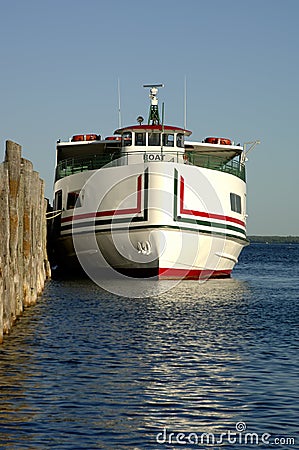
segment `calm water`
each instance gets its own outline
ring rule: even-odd
[[[297,430],[299,414],[298,389],[298,341],[299,245],[273,245],[253,244],[244,250],[232,278],[227,280],[210,280],[202,285],[191,281],[181,283],[159,297],[129,299],[110,294],[87,280],[72,282],[50,281],[40,302],[26,311],[0,349],[0,447],[7,449],[108,449],[255,448],[299,448]],[[244,442],[246,432],[255,434],[254,446]],[[210,433],[210,446],[201,433]],[[295,446],[286,440],[296,437]]]

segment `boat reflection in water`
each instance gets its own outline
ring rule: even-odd
[[[143,335],[141,347],[136,349],[140,354],[140,360],[135,363],[143,366],[144,374],[141,381],[134,380],[135,387],[143,389],[143,405],[148,413],[143,416],[145,431],[154,430],[159,433],[166,427],[169,432],[205,432],[216,433],[225,428],[229,429],[237,418],[237,411],[246,410],[244,400],[240,398],[239,385],[236,375],[244,364],[244,356],[239,351],[246,341],[246,331],[243,320],[238,326],[236,322],[231,323],[231,317],[241,315],[246,307],[242,299],[251,297],[248,283],[233,279],[219,280],[208,280],[203,286],[191,281],[184,281],[171,290],[154,300],[155,319],[142,321],[139,325]],[[147,357],[141,357],[144,350]],[[152,310],[152,297],[150,301]]]

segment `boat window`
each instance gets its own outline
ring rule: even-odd
[[[60,190],[55,193],[54,206],[54,211],[61,211],[62,209],[62,190]]]
[[[174,134],[163,134],[163,146],[173,147],[174,145]]]
[[[178,133],[176,139],[176,143],[177,147],[184,147],[184,140],[183,135],[182,133]]]
[[[123,133],[122,137],[123,141],[123,145],[126,146],[131,146],[132,144],[132,133],[130,132],[127,132]]]
[[[239,195],[232,193],[230,193],[230,196],[231,210],[238,213],[241,213],[241,197]]]
[[[161,135],[160,133],[156,133],[152,132],[153,133],[149,133],[148,138],[148,145],[151,146],[160,146],[161,144]]]
[[[138,146],[145,146],[146,144],[145,135],[146,137],[145,133],[137,133],[136,131],[135,136],[135,145]]]
[[[67,202],[67,209],[72,209],[83,206],[82,205],[80,195],[80,191],[73,191],[75,192],[70,192],[68,193]]]

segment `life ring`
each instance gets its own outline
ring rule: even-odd
[[[97,140],[97,135],[95,134],[87,134],[86,136],[85,134],[86,141],[90,141]]]
[[[220,138],[214,137],[208,137],[203,141],[206,143],[214,144],[218,144],[218,139]]]
[[[226,138],[211,137],[207,137],[204,141],[205,143],[216,144],[227,145],[231,145],[232,143],[230,139]]]
[[[101,139],[99,138],[101,137],[96,134],[89,134],[83,135],[85,134],[80,134],[78,135],[74,135],[71,140],[72,142],[85,141],[91,141]]]
[[[105,140],[112,141],[121,141],[121,136],[109,136],[105,138]]]
[[[84,135],[82,134],[80,135],[74,135],[71,140],[72,142],[83,141],[84,141]]]
[[[230,139],[224,138],[220,138],[220,144],[223,145],[231,145],[232,143]]]

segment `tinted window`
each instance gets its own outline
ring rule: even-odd
[[[241,213],[241,197],[239,195],[232,193],[230,193],[230,196],[231,210],[238,213]]]
[[[135,133],[135,145],[138,146],[145,146],[146,144],[145,139],[145,135],[146,137],[145,133]]]
[[[122,135],[123,143],[124,146],[128,146],[132,145],[132,134],[131,132],[127,132]]]
[[[79,197],[80,191],[73,191],[75,192],[70,192],[68,193],[67,202],[67,209],[74,209],[76,205],[76,207],[80,207],[82,206],[80,196]]]
[[[61,211],[62,209],[62,190],[60,190],[55,193],[54,206],[54,210],[57,211]]]
[[[163,134],[163,146],[167,146],[172,147],[174,146],[174,135],[172,134]]]
[[[179,133],[177,135],[176,141],[177,147],[184,147],[184,141],[183,134]]]
[[[161,134],[159,133],[149,133],[148,141],[148,145],[151,146],[160,146],[161,144]]]

